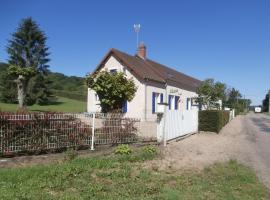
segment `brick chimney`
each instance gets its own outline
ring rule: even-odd
[[[141,42],[138,48],[137,53],[138,56],[143,59],[146,59],[146,47],[143,42]]]

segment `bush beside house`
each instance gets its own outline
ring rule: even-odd
[[[219,133],[219,132],[229,121],[230,116],[230,112],[229,111],[211,110],[205,110],[203,111],[199,111],[199,131],[207,131]]]

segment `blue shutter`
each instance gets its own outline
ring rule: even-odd
[[[172,95],[169,95],[168,99],[169,109],[170,111],[171,109],[171,103]]]
[[[155,105],[156,97],[156,93],[154,92],[152,92],[152,113],[155,113]]]
[[[161,92],[160,97],[160,103],[163,103],[163,94]]]
[[[175,96],[175,110],[178,110],[178,104],[179,96]]]
[[[186,109],[189,110],[189,98],[187,98],[187,100]]]
[[[122,112],[125,113],[127,112],[127,101],[125,101],[122,108]]]

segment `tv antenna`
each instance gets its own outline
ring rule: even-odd
[[[139,33],[141,26],[140,24],[134,24],[134,31],[136,32],[137,36],[137,45],[136,43],[138,49],[139,45]]]

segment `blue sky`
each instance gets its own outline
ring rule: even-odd
[[[211,0],[159,1],[121,0],[107,1],[103,0],[95,1],[71,0],[67,1],[61,0],[0,0],[0,61],[6,61],[8,56],[5,50],[10,34],[14,32],[20,20],[30,16],[37,21],[48,37],[48,43],[51,55],[50,70],[59,72],[69,75],[83,76],[88,72],[93,70],[107,51],[113,47],[134,55],[136,51],[136,36],[133,30],[133,23],[141,23],[140,41],[144,41],[147,47],[148,57],[200,79],[211,78],[224,82],[239,89],[247,98],[251,98],[254,104],[260,104],[270,86],[270,1],[256,0]]]

